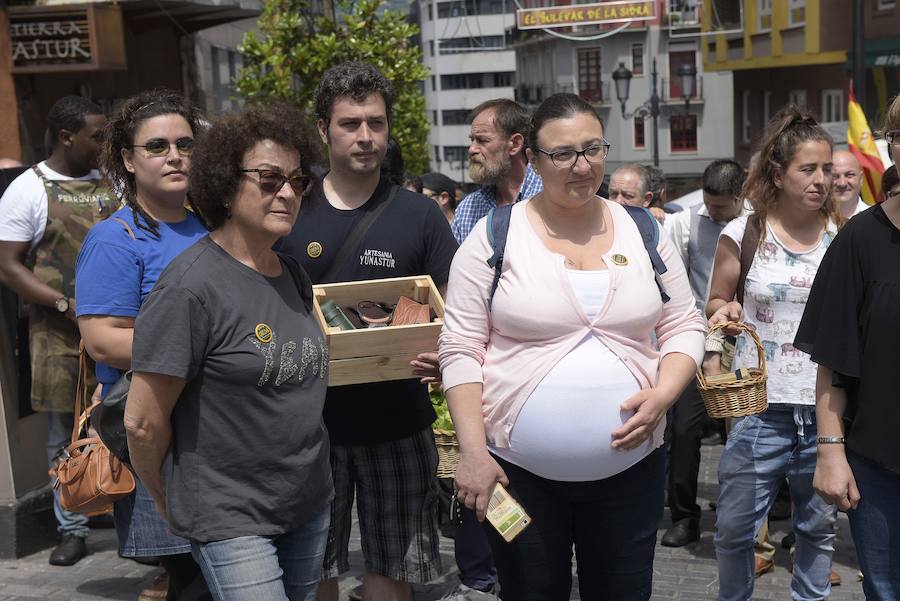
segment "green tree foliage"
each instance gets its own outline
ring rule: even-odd
[[[236,83],[239,95],[251,102],[269,99],[293,100],[312,115],[312,95],[323,73],[332,66],[347,61],[367,62],[378,68],[393,84],[396,95],[392,118],[392,134],[402,149],[407,170],[418,174],[429,170],[427,137],[429,128],[420,82],[429,74],[421,61],[421,49],[410,41],[418,32],[418,27],[406,22],[404,13],[381,9],[382,0],[338,0],[337,18],[333,21],[325,16],[312,14],[308,0],[267,0],[258,23],[261,37],[248,32],[240,49],[244,56],[244,67]]]

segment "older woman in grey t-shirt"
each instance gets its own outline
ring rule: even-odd
[[[133,360],[134,376],[125,419],[133,465],[173,532],[188,539],[214,598],[220,601],[254,599],[258,601],[313,600],[321,573],[333,495],[327,434],[322,419],[328,356],[322,332],[311,312],[312,293],[310,280],[294,260],[273,251],[271,246],[291,229],[312,180],[307,176],[315,150],[300,113],[282,106],[225,114],[215,122],[194,153],[191,189],[194,202],[213,231],[172,261],[142,307],[135,324]]]

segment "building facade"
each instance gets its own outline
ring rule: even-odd
[[[708,36],[702,46],[704,70],[708,73],[731,71],[734,75],[734,153],[739,160],[748,160],[769,119],[786,104],[793,103],[812,112],[840,143],[846,139],[847,107],[851,69],[854,1],[862,2],[864,12],[863,25],[866,78],[865,110],[872,126],[876,127],[890,100],[900,89],[900,39],[896,35],[899,16],[896,0],[741,0],[744,18],[742,31]],[[707,3],[703,16],[703,30],[714,31],[712,3]]]
[[[666,2],[658,3],[656,17],[651,20],[626,24],[584,26],[552,30],[575,39],[563,39],[543,30],[518,35],[515,43],[517,70],[516,98],[527,106],[536,106],[549,95],[558,92],[576,93],[594,105],[604,120],[606,138],[612,144],[607,161],[607,173],[626,161],[651,165],[654,128],[652,118],[631,115],[639,105],[651,98],[653,65],[656,60],[658,97],[660,101],[658,123],[660,168],[669,176],[697,176],[712,160],[731,157],[733,153],[730,124],[733,118],[731,73],[725,71],[710,74],[703,71],[700,56],[699,18],[696,10],[678,12],[678,27],[671,26],[674,13]],[[612,75],[621,63],[631,72],[630,91],[623,116]],[[694,92],[686,109],[677,70],[686,64],[695,66]]]

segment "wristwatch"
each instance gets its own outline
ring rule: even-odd
[[[55,306],[57,310],[61,313],[66,313],[69,309],[69,302],[67,298],[63,296],[56,300]]]

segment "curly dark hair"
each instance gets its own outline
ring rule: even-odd
[[[330,68],[322,76],[315,92],[314,99],[315,112],[316,118],[329,123],[334,102],[341,97],[348,96],[357,102],[361,102],[371,95],[377,93],[381,95],[384,101],[389,122],[394,100],[394,92],[392,84],[380,71],[370,64],[355,62],[346,62]]]
[[[123,101],[108,122],[105,128],[100,160],[100,164],[124,204],[132,209],[135,225],[159,239],[158,223],[137,202],[137,192],[134,174],[127,170],[121,155],[121,150],[132,148],[136,131],[143,122],[154,117],[168,115],[180,115],[187,121],[195,137],[198,137],[202,130],[200,113],[175,91],[161,88],[142,92]]]
[[[234,200],[242,175],[241,169],[245,155],[260,141],[269,140],[281,146],[296,150],[300,156],[301,168],[304,174],[311,175],[319,159],[319,147],[305,116],[296,106],[286,103],[275,103],[263,105],[253,105],[240,110],[225,113],[216,118],[195,147],[193,155],[190,182],[192,199],[206,223],[212,230],[221,227],[228,217],[227,204]]]

